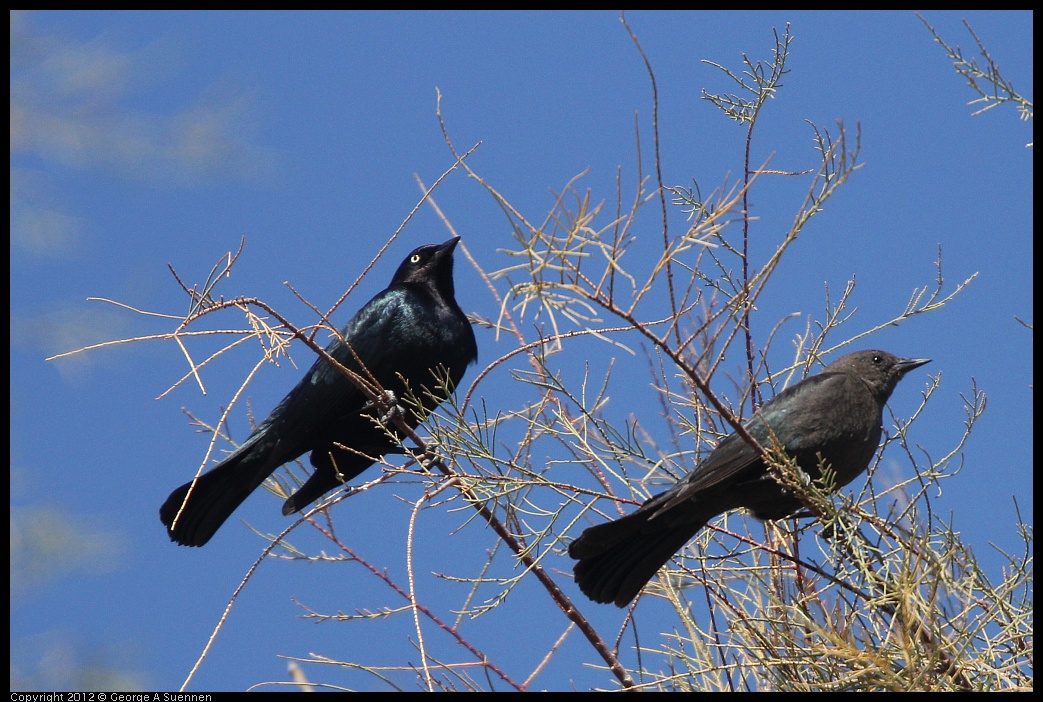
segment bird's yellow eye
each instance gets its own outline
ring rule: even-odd
[[[413,254],[410,258],[410,262],[414,264],[419,263],[421,259],[421,258],[420,254]]]

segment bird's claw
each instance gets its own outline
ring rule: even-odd
[[[376,402],[370,400],[365,403],[364,410],[376,408],[384,412],[379,416],[378,420],[382,425],[386,426],[391,423],[395,418],[405,417],[405,410],[398,402],[396,394],[391,390],[385,390],[382,397]]]
[[[380,417],[380,423],[386,426],[391,423],[394,419],[404,417],[405,415],[405,409],[397,403],[397,399],[392,391],[386,391],[386,399],[388,403],[388,408],[386,413]]]

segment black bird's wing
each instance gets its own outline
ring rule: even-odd
[[[376,420],[382,413],[356,385],[334,366],[324,361],[317,363],[301,382],[301,387],[308,386],[309,398],[305,406],[287,408],[287,414],[306,425],[315,422],[301,453],[311,449],[311,463],[315,469],[308,481],[284,503],[283,513],[288,515],[301,509],[329,491],[363,472],[379,457],[394,449],[397,442]],[[404,331],[413,327],[418,293],[408,288],[395,286],[385,291],[356,315],[342,331],[345,343],[335,340],[328,349],[331,356],[347,369],[358,375],[378,395],[390,390],[400,402],[405,388],[402,378],[432,385],[431,379],[413,378],[410,371],[418,362],[427,362],[428,356],[421,347],[422,339],[412,339]],[[416,417],[410,414],[405,417],[407,424],[416,426]]]
[[[338,429],[346,419],[361,412],[368,402],[367,396],[337,368],[322,358],[318,358],[298,384],[273,411],[256,432],[277,434],[280,444],[278,454],[282,456],[294,455],[281,461],[280,465],[301,455],[320,442],[340,434]],[[326,348],[328,354],[347,369],[362,377],[368,383],[386,384],[394,377],[397,355],[387,342],[401,316],[402,295],[397,291],[388,289],[379,294],[363,307],[341,330],[339,338],[334,338]]]
[[[353,430],[378,431],[370,420],[360,417],[368,399],[353,383],[323,358],[318,358],[301,380],[242,444],[212,469],[173,491],[161,508],[160,515],[173,540],[186,545],[200,546],[206,543],[242,502],[280,466],[297,458],[319,444],[350,443]],[[346,367],[363,376],[387,380],[396,361],[395,354],[381,354],[381,339],[395,323],[400,314],[402,297],[389,288],[373,298],[344,327],[341,334],[350,345],[354,353],[339,339],[334,339],[326,348],[327,352]],[[348,479],[364,470],[373,462],[353,455],[336,466]],[[327,485],[313,500],[339,483],[332,468],[314,481],[310,490]],[[301,502],[297,509],[309,502]]]

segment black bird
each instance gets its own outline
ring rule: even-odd
[[[647,500],[633,513],[614,521],[588,528],[569,547],[569,555],[578,561],[573,570],[581,591],[594,601],[625,607],[668,560],[714,517],[732,509],[745,508],[760,520],[778,520],[792,515],[803,505],[771,476],[762,457],[738,434],[728,435],[689,475],[664,492]],[[882,432],[882,409],[901,378],[910,371],[927,363],[931,359],[901,359],[880,350],[866,350],[844,355],[815,375],[787,388],[762,406],[744,426],[761,447],[770,449],[778,443],[813,480],[821,477],[820,460],[824,460],[836,472],[836,488],[844,486],[866,470],[879,445]]]
[[[238,506],[280,466],[309,452],[314,472],[301,488],[286,500],[282,510],[284,516],[298,511],[367,469],[379,457],[402,449],[376,422],[382,413],[355,385],[324,359],[319,357],[301,381],[238,448],[213,469],[173,491],[159,511],[172,541],[187,546],[204,546]],[[447,373],[452,388],[459,383],[467,367],[478,358],[473,329],[454,298],[453,255],[458,237],[439,245],[423,246],[412,251],[400,265],[389,286],[360,309],[340,332],[350,348],[336,338],[325,350],[343,366],[394,394],[400,402],[409,391],[422,403],[423,411],[406,410],[403,417],[412,428],[446,398],[440,379]],[[335,445],[350,447],[365,457]]]

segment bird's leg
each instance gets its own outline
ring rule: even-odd
[[[433,465],[441,459],[434,453],[430,443],[427,447],[427,452],[417,459],[417,464],[425,471],[430,472]]]
[[[372,401],[367,402],[365,408],[376,408],[382,411],[386,408],[386,412],[379,417],[378,421],[386,427],[397,418],[405,416],[406,409],[398,403],[396,394],[391,390],[385,390],[379,404]],[[400,445],[384,451],[385,454],[394,454],[399,455],[409,453],[414,457],[418,465],[425,471],[430,471],[431,468],[440,458],[432,452],[432,444],[427,444],[426,453],[421,454],[421,446],[408,450]]]
[[[384,395],[384,403],[386,403],[387,411],[380,418],[380,422],[386,426],[391,423],[394,419],[404,417],[405,415],[405,409],[400,405],[394,392],[390,390],[385,390]]]
[[[388,426],[394,419],[405,416],[405,410],[398,402],[396,394],[391,390],[384,390],[383,395],[377,402],[371,401],[367,401],[363,407],[363,411],[375,408],[384,413],[379,416],[378,420],[383,426]]]
[[[823,521],[823,528],[819,535],[825,540],[831,542],[840,540],[842,536],[844,540],[849,539],[852,535],[856,533],[849,522],[843,518],[839,518],[828,522]]]

